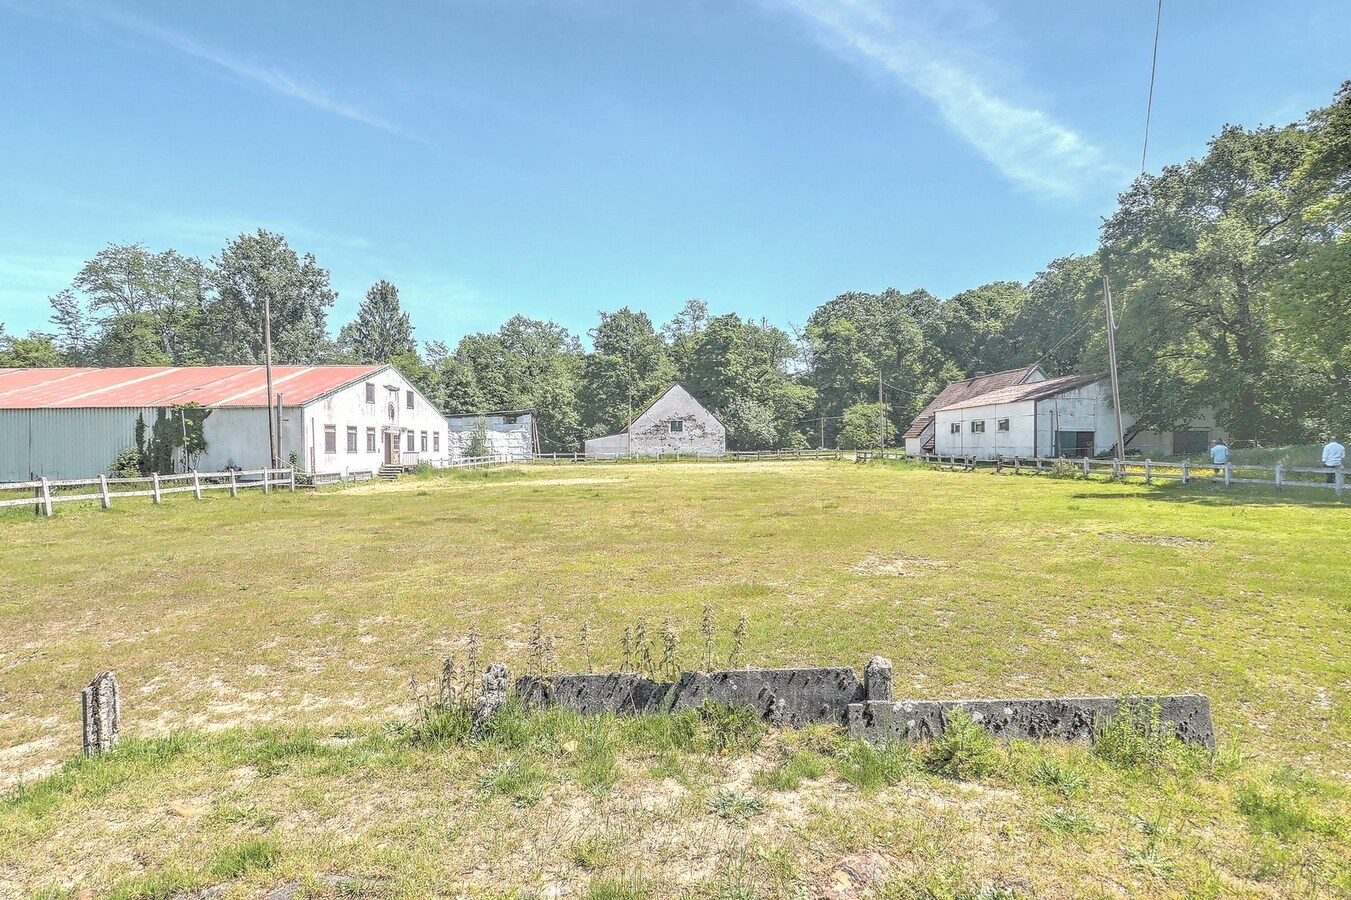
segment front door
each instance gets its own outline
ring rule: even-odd
[[[400,442],[396,433],[387,431],[384,435],[384,462],[388,465],[398,465],[400,462]]]

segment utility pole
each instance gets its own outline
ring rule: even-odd
[[[1107,335],[1109,358],[1109,369],[1113,399],[1114,422],[1116,431],[1115,457],[1118,462],[1124,462],[1123,431],[1115,339],[1116,326],[1108,277],[1103,275],[1103,294],[1106,313]]]
[[[269,453],[268,468],[275,468],[277,464],[276,426],[273,415],[273,387],[270,319],[270,293],[264,293],[264,319],[263,328],[265,359]]]
[[[879,417],[879,457],[885,453],[885,409],[883,405],[883,381],[881,368],[879,365],[878,374],[878,395]]]

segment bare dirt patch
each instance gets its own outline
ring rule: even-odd
[[[1209,540],[1192,538],[1177,535],[1145,534],[1122,532],[1104,532],[1099,535],[1103,540],[1113,540],[1158,546],[1179,547],[1200,547],[1211,546],[1215,543]]]
[[[915,556],[892,556],[873,555],[850,567],[851,571],[861,575],[876,576],[897,576],[906,577],[951,568],[951,564],[945,561],[931,558]]]

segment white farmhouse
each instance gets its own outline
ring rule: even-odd
[[[530,460],[538,451],[538,438],[533,410],[509,410],[478,413],[449,414],[447,418],[449,433],[449,446],[455,457],[462,457],[466,455],[477,431],[482,424],[489,454],[509,457],[514,460]]]
[[[158,420],[163,428],[171,427],[179,409],[191,403],[207,411],[202,428],[207,449],[194,460],[181,459],[178,470],[221,471],[228,467],[261,468],[269,463],[267,389],[263,366],[0,369],[0,481],[34,478],[85,478],[104,473],[117,455],[135,444],[139,421],[150,432]],[[294,456],[300,472],[347,472],[378,469],[383,465],[409,466],[422,459],[437,460],[451,456],[446,418],[390,365],[378,366],[273,366],[273,392],[280,397],[278,438],[283,462]]]
[[[676,383],[637,416],[621,434],[585,440],[584,450],[587,457],[602,458],[633,455],[650,456],[675,453],[722,456],[726,449],[726,430],[723,424],[680,385]]]
[[[1046,457],[1084,457],[1110,452],[1116,441],[1109,380],[1105,374],[1095,373],[1039,380],[1002,387],[948,404],[934,411],[934,453],[988,459],[999,456]],[[1226,437],[1215,424],[1213,411],[1206,411],[1184,430],[1168,432],[1141,432],[1128,441],[1125,448],[1147,457],[1204,453],[1212,437]],[[1136,419],[1123,409],[1123,428],[1129,433]]]

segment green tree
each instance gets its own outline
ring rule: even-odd
[[[340,332],[338,344],[348,349],[358,362],[373,364],[385,363],[410,354],[416,354],[416,346],[409,314],[401,309],[397,287],[383,278],[368,290],[353,322],[344,325]]]
[[[612,434],[626,427],[631,417],[666,390],[675,380],[676,370],[665,345],[646,313],[634,311],[626,307],[612,313],[600,312],[601,322],[590,332],[594,351],[585,358],[582,379],[581,428],[584,436]]]
[[[205,361],[215,364],[257,364],[263,361],[263,315],[265,298],[271,301],[271,325],[274,363],[316,364],[332,354],[332,343],[325,332],[327,314],[337,295],[330,287],[328,271],[318,265],[312,254],[297,255],[283,236],[260,229],[254,234],[242,234],[228,244],[214,260],[212,276],[217,296],[204,310],[203,334],[211,337],[202,345]]]
[[[842,425],[839,431],[837,447],[846,450],[857,450],[874,449],[878,447],[879,439],[885,427],[885,446],[890,447],[895,446],[898,432],[891,420],[890,411],[885,404],[873,403],[857,403],[844,411]]]
[[[5,330],[3,324],[0,324],[0,368],[47,368],[64,366],[66,363],[52,336],[34,332],[23,338],[8,335]]]
[[[941,335],[938,340],[939,347],[947,359],[968,378],[979,371],[1000,371],[1028,364],[1034,360],[1027,359],[1028,348],[1023,345],[1023,335],[1011,327],[1028,299],[1028,290],[1019,282],[1001,281],[980,286],[960,293],[943,303],[940,315]]]
[[[1200,404],[1214,404],[1232,435],[1242,438],[1290,438],[1301,430],[1290,387],[1298,381],[1297,364],[1275,335],[1271,300],[1293,261],[1306,256],[1315,233],[1326,229],[1300,216],[1300,202],[1294,182],[1309,143],[1308,131],[1297,126],[1252,130],[1230,125],[1211,141],[1204,158],[1166,167],[1158,176],[1141,176],[1121,198],[1118,210],[1103,226],[1102,258],[1118,304],[1118,345],[1121,362],[1123,406],[1142,417],[1139,425],[1167,429],[1191,417]]]

